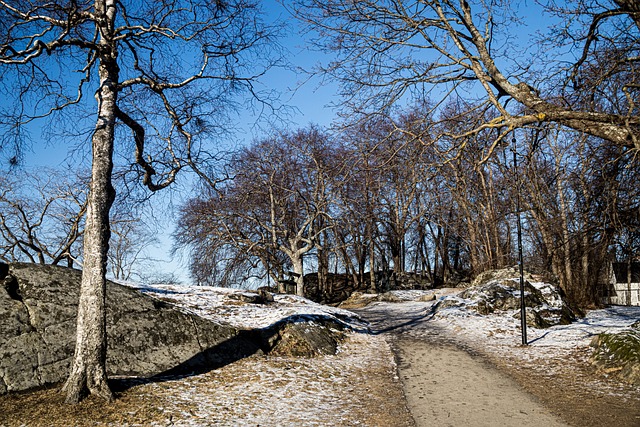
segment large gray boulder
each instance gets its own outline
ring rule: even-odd
[[[76,318],[81,271],[61,267],[16,263],[0,267],[0,393],[23,390],[63,381],[67,377],[75,345]],[[211,363],[231,357],[233,349],[248,352],[257,350],[258,346],[247,345],[247,339],[240,340],[244,345],[221,345],[239,338],[239,330],[230,326],[218,324],[178,310],[168,304],[127,287],[107,282],[107,324],[108,344],[107,367],[109,375],[153,376],[181,366],[188,367],[197,363]],[[225,351],[215,351],[219,347]]]
[[[290,316],[264,328],[254,330],[238,328],[214,322],[181,310],[177,307],[128,287],[108,281],[107,286],[107,327],[108,343],[107,368],[109,375],[121,375],[143,377],[190,374],[204,372],[253,354],[273,353],[281,356],[308,357],[335,353],[349,325],[328,316]],[[81,277],[81,271],[67,268],[20,263],[6,264],[0,263],[0,394],[39,387],[64,381],[68,374],[75,346],[76,319]],[[264,296],[246,303],[268,303],[274,297]]]

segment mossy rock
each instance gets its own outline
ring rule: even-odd
[[[604,333],[600,334],[592,340],[591,346],[595,348],[593,355],[591,357],[591,362],[602,372],[614,374],[624,381],[636,385],[640,385],[640,328],[632,327],[631,329],[617,333]]]
[[[262,332],[265,351],[271,355],[295,357],[314,357],[322,355],[333,355],[337,352],[339,343],[345,338],[344,330],[345,326],[336,320],[320,317],[307,318],[303,316],[295,316],[276,323]]]

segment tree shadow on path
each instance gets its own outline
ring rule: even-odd
[[[371,333],[375,335],[396,332],[402,332],[411,328],[421,323],[426,322],[432,319],[436,312],[436,304],[426,307],[414,312],[396,312],[391,316],[390,310],[380,309],[373,309],[353,310],[370,323]]]

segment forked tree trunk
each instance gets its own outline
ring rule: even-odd
[[[76,346],[69,377],[64,387],[67,403],[76,403],[89,394],[97,395],[107,400],[113,400],[113,395],[108,385],[106,371],[106,353],[107,349],[105,308],[107,255],[110,234],[109,213],[115,194],[111,181],[113,165],[114,130],[117,94],[118,69],[116,61],[116,49],[111,35],[115,18],[115,0],[96,0],[95,11],[96,15],[103,18],[100,22],[100,43],[103,48],[99,67],[100,87],[96,94],[99,108],[96,126],[92,139],[92,173],[84,236],[83,270],[78,309]]]

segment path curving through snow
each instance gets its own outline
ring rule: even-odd
[[[447,333],[434,323],[427,324],[431,312],[423,305],[416,305],[413,310],[405,305],[401,311],[394,311],[394,304],[376,304],[356,312],[371,323],[373,334],[383,334],[391,344],[396,355],[398,368],[408,405],[417,427],[428,426],[522,427],[537,426],[559,427],[566,425],[531,395],[518,386],[516,382],[488,364],[481,357],[453,342]],[[411,331],[417,327],[422,331],[418,336],[412,336]]]

